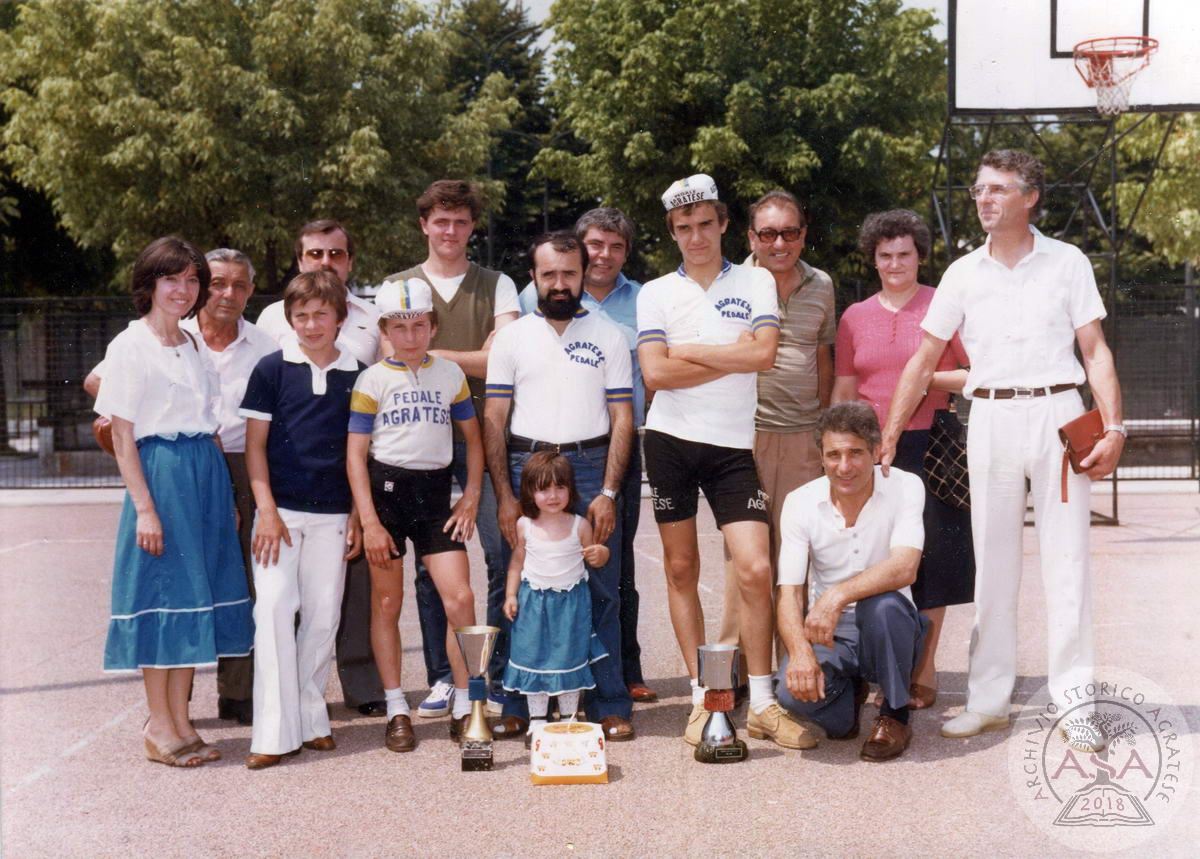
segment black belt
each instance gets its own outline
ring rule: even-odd
[[[1057,385],[1032,388],[1028,387],[1020,387],[1000,389],[977,388],[973,392],[973,397],[983,399],[1027,399],[1046,396],[1076,389],[1079,385],[1072,383],[1066,383]]]
[[[515,435],[510,436],[509,443],[510,452],[526,451],[533,452],[550,451],[561,453],[566,450],[580,450],[601,447],[609,444],[609,434],[574,442],[554,443],[535,440]]]

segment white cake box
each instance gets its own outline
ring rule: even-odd
[[[531,737],[530,773],[532,784],[581,784],[604,783],[608,782],[604,737],[600,724],[570,721],[545,724],[536,728]]]

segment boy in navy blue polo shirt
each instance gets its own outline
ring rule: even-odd
[[[317,271],[297,275],[284,292],[284,312],[296,336],[283,341],[283,349],[263,358],[251,374],[239,413],[247,419],[246,463],[257,508],[252,546],[256,602],[254,717],[251,750],[245,765],[252,770],[270,767],[302,747],[322,751],[334,749],[324,696],[340,616],[346,559],[358,553],[360,540],[346,469],[346,442],[351,393],[362,365],[335,345],[339,327],[347,315],[345,288],[331,272]]]

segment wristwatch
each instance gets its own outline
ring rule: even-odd
[[[1108,424],[1103,427],[1104,433],[1113,432],[1117,432],[1127,439],[1128,435],[1126,428],[1123,424]]]
[[[603,488],[601,492],[602,495],[614,501],[617,499],[618,493],[617,491],[607,488]]]

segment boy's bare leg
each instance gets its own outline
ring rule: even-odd
[[[700,567],[695,517],[683,521],[658,524],[663,547],[669,610],[675,634],[690,677],[695,679],[697,675],[697,647],[705,643],[703,611],[698,594]]]

